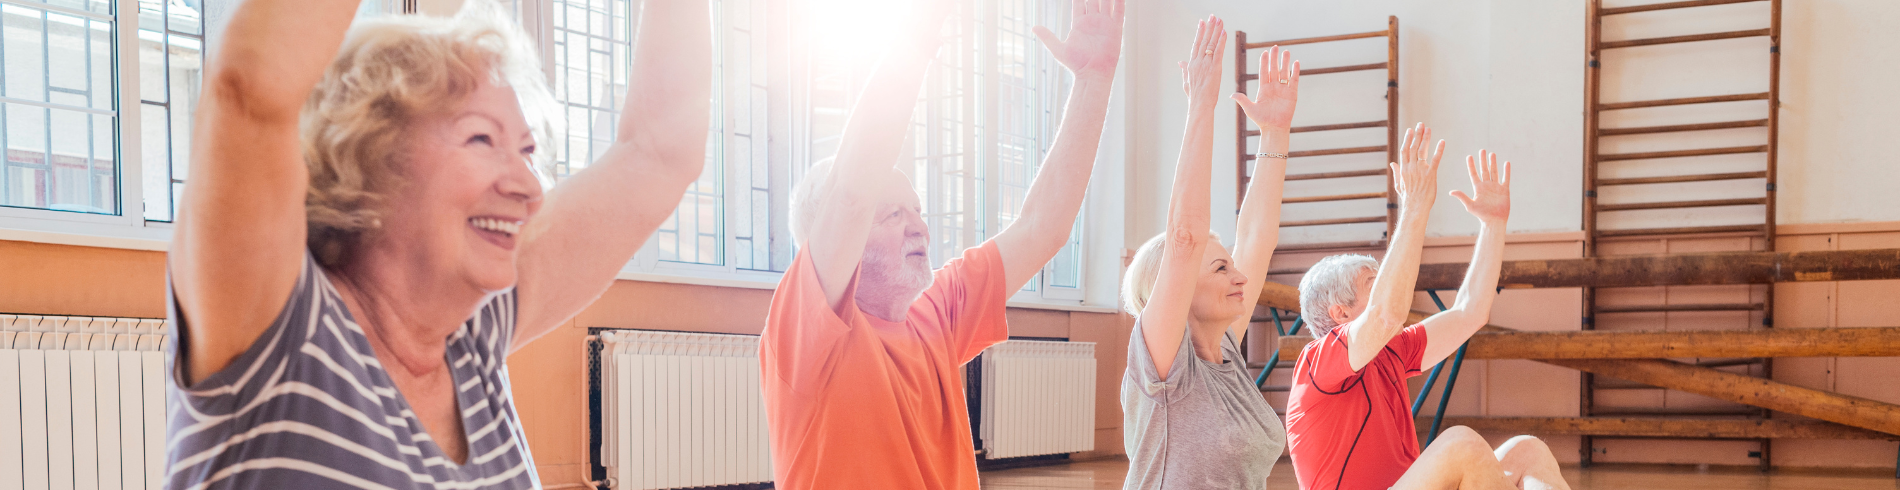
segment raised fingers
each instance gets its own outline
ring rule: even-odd
[[[1278,76],[1278,80],[1287,80],[1290,74],[1289,69],[1291,65],[1290,51],[1282,50],[1277,46],[1273,47],[1279,53],[1279,61],[1276,65],[1275,72]]]
[[[1474,187],[1474,191],[1481,186],[1484,181],[1479,168],[1480,164],[1479,162],[1480,158],[1468,155],[1467,158],[1467,168],[1468,176]]]
[[[1057,54],[1059,58],[1063,54],[1059,49],[1061,45],[1061,40],[1058,36],[1046,27],[1038,25],[1031,30],[1037,37],[1051,52]]]

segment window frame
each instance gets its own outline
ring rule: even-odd
[[[722,212],[723,266],[659,260],[656,248],[647,244],[619,271],[618,279],[762,289],[774,288],[795,254],[786,220],[792,184],[804,175],[810,164],[810,127],[805,123],[812,104],[805,95],[812,82],[808,76],[809,41],[790,39],[801,34],[786,13],[814,0],[747,0],[766,3],[758,9],[771,15],[753,17],[752,30],[766,29],[766,50],[753,50],[752,57],[765,57],[764,71],[751,70],[751,81],[762,81],[767,100],[753,102],[768,122],[753,124],[769,132],[765,143],[754,145],[753,158],[766,158],[769,173],[769,258],[771,271],[738,268],[735,243],[739,225],[730,212]],[[0,240],[140,250],[163,251],[169,248],[174,224],[144,219],[143,159],[139,111],[141,107],[138,0],[115,0],[112,10],[115,106],[113,116],[118,166],[119,214],[112,215],[0,206]],[[1087,311],[1114,311],[1114,304],[1090,288],[1091,279],[1105,273],[1119,277],[1119,270],[1106,271],[1100,247],[1112,245],[1093,238],[1099,216],[1113,216],[1094,209],[1116,201],[1090,195],[1076,221],[1082,244],[1078,252],[1080,288],[1037,287],[1013,293],[1010,306]],[[971,91],[981,109],[971,117],[977,127],[976,166],[988,176],[995,176],[995,37],[997,0],[958,0],[963,6],[989,18],[972,31],[978,83]],[[526,31],[537,41],[549,79],[554,75],[551,0],[512,0]],[[234,0],[204,0],[201,10],[205,59],[212,59]],[[746,170],[739,165],[722,165],[722,199],[727,210],[736,205],[734,173]],[[982,191],[970,210],[996,210],[997,178],[983,178]],[[993,237],[998,230],[996,212],[985,212],[980,223],[976,244]],[[385,0],[379,10],[395,13],[416,10],[413,0]],[[5,4],[69,13],[57,6],[43,6],[29,0],[0,0]],[[1091,182],[1091,193],[1121,194],[1122,188]],[[1096,173],[1120,171],[1121,165],[1102,164]],[[1054,111],[1066,102],[1067,88],[1063,88]],[[1033,281],[1046,282],[1049,265]],[[735,130],[730,124],[722,124],[728,136]],[[1043,57],[1040,44],[1031,45]],[[1125,104],[1123,97],[1111,104]]]

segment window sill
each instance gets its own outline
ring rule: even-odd
[[[616,275],[616,280],[623,280],[660,283],[751,289],[761,289],[770,290],[777,288],[781,273],[754,272],[728,273],[724,272],[691,272],[687,271],[655,272],[633,271],[624,270]]]
[[[1008,307],[1014,308],[1037,309],[1076,312],[1113,314],[1120,313],[1120,309],[1081,304],[1080,302],[1070,301],[1038,300],[1012,300],[1007,303]]]
[[[169,250],[171,230],[168,223],[149,223],[142,227],[131,227],[121,224],[71,220],[0,217],[0,241],[14,241],[61,245],[165,252]]]

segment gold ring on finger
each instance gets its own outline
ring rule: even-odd
[[[1283,78],[1278,81],[1278,83],[1285,85],[1283,84],[1289,84],[1289,79],[1285,78]]]
[[[1207,49],[1203,51],[1203,55],[1212,55],[1212,51],[1211,49]]]

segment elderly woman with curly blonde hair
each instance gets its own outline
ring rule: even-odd
[[[585,170],[549,189],[536,168],[549,99],[539,63],[520,28],[481,0],[453,19],[402,16],[352,23],[358,1],[249,0],[237,8],[206,76],[191,173],[169,260],[174,346],[165,480],[170,488],[533,488],[539,485],[512,401],[504,357],[562,324],[604,292],[620,268],[670,213],[703,166],[710,94],[710,28],[704,1],[646,0],[629,89],[615,141]]]

